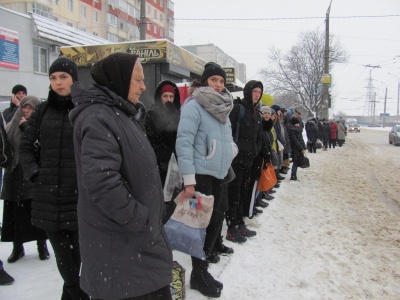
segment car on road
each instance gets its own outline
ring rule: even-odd
[[[360,133],[360,126],[356,124],[352,124],[348,126],[348,130],[346,131],[351,132],[356,132]]]
[[[396,146],[400,146],[400,125],[394,125],[390,131],[389,134],[389,144],[392,144]]]

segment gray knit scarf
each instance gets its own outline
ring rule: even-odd
[[[233,100],[231,94],[225,87],[222,92],[223,93],[219,93],[209,86],[199,87],[194,89],[192,96],[197,102],[221,123],[226,123],[229,117],[230,112],[233,107]]]

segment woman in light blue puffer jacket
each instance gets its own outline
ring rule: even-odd
[[[220,210],[223,186],[223,180],[227,174],[233,158],[237,155],[238,149],[233,140],[229,115],[233,105],[233,98],[225,87],[226,75],[222,68],[214,63],[207,63],[200,82],[194,81],[192,85],[193,91],[191,97],[186,100],[181,110],[181,115],[177,133],[176,150],[180,172],[184,180],[185,190],[185,197],[192,197],[196,191],[214,196],[214,208],[210,223],[207,228],[204,249],[206,255],[210,256],[216,240],[220,234],[220,230],[225,216]],[[223,286],[221,282],[216,280],[207,272],[208,262],[192,257],[192,271],[190,281],[191,288],[199,291],[204,295],[210,297],[219,297]]]

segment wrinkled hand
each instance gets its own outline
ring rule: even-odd
[[[194,196],[195,192],[195,186],[193,185],[189,185],[185,186],[185,187],[183,191],[183,194],[186,199],[191,198]]]

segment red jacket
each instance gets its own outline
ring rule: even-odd
[[[336,139],[337,135],[338,127],[336,123],[331,123],[330,126],[330,139]]]

